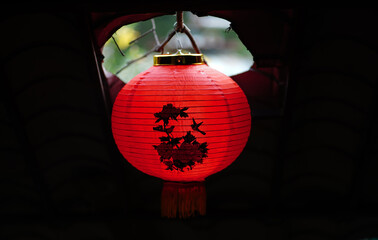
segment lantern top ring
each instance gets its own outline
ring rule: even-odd
[[[168,54],[154,55],[154,66],[169,65],[193,65],[202,64],[206,63],[204,61],[203,54],[186,54],[180,53],[178,54]]]

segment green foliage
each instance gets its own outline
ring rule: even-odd
[[[241,42],[236,33],[232,30],[228,31],[229,23],[223,19],[212,17],[198,17],[188,12],[184,12],[184,23],[190,28],[191,32],[210,66],[228,75],[232,75],[243,71],[238,68],[246,70],[252,65],[253,61],[252,55]],[[152,31],[139,39],[138,37],[151,30],[152,26],[151,19],[146,21],[138,22],[120,28],[106,43],[103,49],[104,61],[103,65],[106,71],[116,75],[126,83],[136,75],[152,66],[153,60],[153,53],[133,63],[119,73],[116,73],[129,62],[142,56],[156,46],[156,42]],[[160,42],[164,40],[168,34],[174,27],[176,19],[175,15],[166,15],[154,18],[156,26],[156,33]],[[184,49],[190,52],[194,52],[188,39],[185,34],[178,34],[165,46],[165,52],[175,53],[179,45],[179,40]],[[122,50],[124,56],[119,52],[118,47]]]

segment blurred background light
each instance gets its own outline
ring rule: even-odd
[[[221,18],[209,16],[199,17],[189,12],[184,12],[184,22],[189,29],[202,53],[203,53],[209,66],[229,76],[238,74],[248,70],[253,64],[253,59],[252,55],[242,43],[235,32],[230,27],[230,22]],[[113,35],[106,43],[103,48],[104,61],[103,67],[106,71],[116,75],[123,81],[127,83],[136,75],[152,66],[152,62],[153,53],[133,63],[123,70],[119,72],[127,63],[142,56],[155,47],[156,43],[153,33],[151,32],[138,39],[143,34],[149,31],[152,27],[151,19],[146,21],[138,22],[124,26],[117,30]],[[176,19],[175,15],[167,15],[154,18],[156,26],[156,34],[161,43],[173,28]],[[174,53],[181,47],[188,52],[194,52],[190,42],[186,35],[179,33],[165,46],[165,53]],[[119,52],[118,47],[122,50],[124,56]]]

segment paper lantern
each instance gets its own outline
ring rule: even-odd
[[[118,95],[114,104],[112,114],[112,130],[115,141],[120,151],[127,161],[136,168],[145,173],[165,180],[162,195],[162,215],[170,217],[187,217],[197,214],[204,215],[206,210],[206,196],[203,182],[205,178],[229,166],[238,156],[245,146],[249,136],[251,124],[250,109],[245,95],[238,85],[229,77],[211,68],[204,63],[202,54],[176,54],[172,55],[154,55],[154,66],[138,75],[125,85]]]

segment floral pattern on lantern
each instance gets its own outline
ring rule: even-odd
[[[115,141],[120,151],[128,162],[143,172],[167,181],[185,182],[202,181],[208,176],[225,168],[233,162],[242,151],[248,139],[251,126],[251,120],[250,109],[246,97],[238,85],[229,77],[209,67],[205,63],[192,65],[172,65],[154,66],[138,75],[125,85],[118,95],[114,104],[112,112],[112,130]]]
[[[204,182],[205,178],[227,167],[237,158],[244,148],[247,142],[251,127],[251,118],[249,105],[246,97],[238,85],[229,77],[209,67],[204,63],[202,54],[191,54],[187,55],[179,53],[174,55],[161,55],[155,56],[155,65],[146,71],[138,75],[125,85],[118,95],[114,104],[112,114],[112,130],[115,141],[120,151],[129,163],[144,173],[160,178],[164,180],[161,198],[161,216],[172,218],[176,217],[185,218],[193,216],[197,214],[204,215],[206,211],[206,194]]]
[[[179,170],[183,172],[185,168],[190,171],[195,164],[200,164],[203,162],[203,158],[207,157],[208,148],[207,142],[199,143],[194,135],[192,135],[191,131],[187,131],[186,135],[181,137],[175,137],[173,133],[175,126],[169,123],[169,120],[174,120],[178,121],[177,118],[181,117],[185,118],[189,116],[185,111],[189,109],[188,107],[178,108],[174,107],[173,104],[169,103],[170,104],[164,105],[162,111],[154,114],[156,119],[155,124],[162,120],[163,124],[152,128],[156,131],[163,132],[167,135],[159,137],[161,144],[152,146],[157,150],[160,157],[160,161],[167,165],[167,170]],[[192,130],[204,135],[207,134],[199,129],[203,122],[197,124],[193,117],[193,123],[191,126]]]

